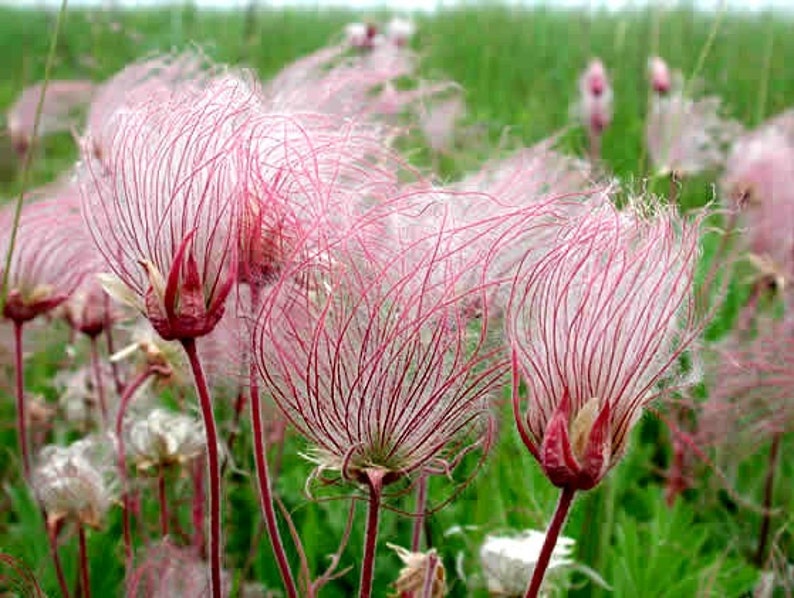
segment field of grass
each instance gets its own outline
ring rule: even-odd
[[[422,57],[421,74],[430,78],[450,78],[463,86],[468,110],[464,123],[484,132],[482,148],[442,158],[441,178],[453,180],[495,150],[508,133],[511,145],[533,143],[568,126],[578,77],[590,57],[599,56],[608,68],[615,90],[615,117],[603,140],[605,166],[629,186],[666,192],[667,181],[648,180],[643,138],[647,100],[647,57],[658,54],[686,74],[696,73],[704,91],[722,97],[726,111],[750,127],[794,104],[794,51],[793,20],[779,15],[702,14],[686,8],[615,13],[580,13],[541,8],[524,11],[489,5],[445,10],[432,15],[416,15],[418,33],[413,44]],[[648,414],[635,430],[627,456],[599,487],[578,497],[564,533],[577,541],[574,558],[582,567],[570,572],[567,596],[751,596],[762,572],[751,562],[758,540],[767,450],[726,469],[719,460],[697,466],[695,484],[670,508],[664,503],[664,474],[671,457],[666,427]],[[133,60],[153,53],[196,46],[217,62],[249,66],[266,79],[285,64],[340,37],[344,25],[363,16],[344,12],[260,11],[252,15],[200,12],[188,6],[148,11],[108,13],[69,9],[58,43],[52,77],[105,79]],[[477,547],[487,533],[545,527],[558,496],[517,436],[507,402],[502,407],[497,442],[483,463],[466,460],[452,478],[431,483],[426,533],[445,563],[451,596],[484,596]],[[0,550],[30,567],[49,596],[59,595],[40,512],[21,478],[13,426],[14,410],[10,368],[0,399]],[[271,588],[279,587],[277,570],[262,532],[253,476],[250,425],[244,421],[227,476],[224,520],[225,564],[237,585],[253,579]],[[293,434],[286,440],[276,487],[304,542],[313,572],[323,570],[344,529],[350,488],[314,488],[311,499],[303,491],[311,466],[301,455],[306,446]],[[9,106],[23,87],[42,78],[55,19],[54,14],[2,8],[0,16],[0,107]],[[88,532],[93,596],[118,596],[124,574],[119,515],[113,511],[103,529]],[[775,560],[786,564],[794,558],[791,518],[794,509],[792,441],[784,437],[780,471],[774,497],[773,537]],[[75,162],[77,152],[69,135],[47,139],[31,164],[34,184],[49,182]],[[363,501],[339,568],[353,570],[329,584],[323,596],[354,596],[364,532]],[[55,401],[52,378],[65,357],[60,344],[28,361],[29,389]],[[382,522],[381,541],[409,546],[412,521],[399,512],[412,510],[413,496],[394,497]],[[701,176],[683,181],[681,202],[684,207],[702,206],[715,199],[715,176]],[[0,148],[0,197],[12,198],[19,191],[18,162],[5,139]],[[375,596],[387,596],[402,564],[383,544],[376,561]],[[77,538],[66,529],[61,551],[67,580],[77,578]],[[574,128],[561,141],[565,150],[584,155],[586,135]],[[731,326],[730,308],[712,327],[714,337]],[[189,479],[171,479],[174,498],[190,484]],[[418,148],[411,154],[422,168],[429,168],[426,151]],[[734,304],[748,293],[739,280],[731,290]],[[155,504],[145,504],[152,521],[156,522]],[[189,529],[189,508],[185,508],[183,526]],[[470,484],[462,482],[479,467]]]

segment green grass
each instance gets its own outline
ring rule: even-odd
[[[459,155],[443,160],[444,176],[451,179],[496,148],[507,130],[512,144],[530,144],[566,127],[579,73],[592,55],[601,57],[609,69],[615,89],[615,120],[604,138],[604,158],[609,168],[626,183],[643,186],[643,117],[647,103],[646,65],[649,55],[657,53],[688,74],[693,72],[710,36],[715,36],[699,73],[705,91],[722,96],[727,111],[749,126],[793,104],[794,21],[771,14],[722,16],[716,29],[715,17],[684,8],[589,14],[548,9],[520,10],[491,6],[445,10],[433,16],[417,16],[419,32],[415,45],[423,57],[421,72],[429,78],[452,78],[466,89],[467,121],[487,131],[487,146],[475,154]],[[702,483],[670,509],[664,505],[661,471],[669,458],[661,426],[648,415],[639,428],[626,458],[599,488],[578,498],[564,533],[578,540],[576,559],[598,572],[613,589],[612,594],[589,582],[584,574],[573,574],[571,596],[749,596],[758,576],[750,562],[761,514],[736,502],[736,494],[757,505],[760,501],[764,467],[763,453],[751,459],[731,478],[736,487],[727,493],[707,467],[702,467]],[[104,79],[140,56],[196,45],[216,61],[254,68],[265,79],[288,62],[337,38],[345,23],[359,16],[344,12],[260,11],[252,21],[234,13],[202,13],[185,6],[170,9],[114,14],[69,10],[59,44],[53,77]],[[557,496],[518,439],[507,411],[501,412],[497,444],[474,481],[428,519],[428,530],[446,565],[452,596],[485,595],[484,590],[467,588],[459,573],[478,578],[477,546],[487,532],[544,527]],[[10,424],[0,429],[0,550],[19,558],[33,568],[49,595],[58,595],[54,574],[47,556],[39,511],[18,479],[11,395],[4,390],[0,421]],[[317,489],[313,500],[303,494],[310,467],[298,454],[305,448],[293,435],[286,442],[283,471],[276,486],[307,545],[307,554],[315,574],[325,566],[345,525],[350,488]],[[45,13],[1,8],[0,23],[0,106],[8,106],[22,87],[41,78],[55,16]],[[226,564],[238,573],[247,561],[260,518],[251,478],[250,434],[245,431],[234,452],[235,467],[227,478],[225,526]],[[120,520],[116,511],[104,530],[89,534],[95,596],[116,596],[121,578]],[[65,135],[45,141],[34,163],[33,180],[43,184],[68,168],[77,156],[70,138]],[[363,531],[363,507],[360,503],[350,544],[339,567],[354,570],[328,586],[325,596],[349,596],[355,592]],[[29,361],[30,388],[55,398],[50,382],[61,353],[53,348]],[[794,502],[788,483],[780,482],[776,493],[778,545],[791,559],[790,515]],[[266,543],[259,543],[248,576],[277,588],[278,574]],[[714,177],[704,176],[684,182],[682,204],[699,207],[713,200]],[[398,558],[382,545],[376,568],[376,595],[383,596],[401,567]],[[408,545],[412,522],[395,511],[385,514],[380,539]],[[0,147],[0,196],[12,197],[18,190],[14,159],[7,148]],[[474,463],[467,461],[454,480],[434,480],[431,503],[439,506]],[[728,307],[712,328],[713,337],[727,329],[745,288],[735,283]],[[68,580],[76,576],[76,538],[70,538],[62,550]],[[584,153],[584,135],[572,129],[562,142],[571,152]],[[392,501],[394,508],[411,509],[411,496]],[[784,461],[780,480],[790,480],[792,464]],[[457,526],[466,526],[463,534],[448,534]],[[782,454],[794,448],[788,440]]]

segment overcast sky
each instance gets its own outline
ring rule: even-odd
[[[311,8],[341,6],[354,9],[363,8],[383,7],[397,11],[430,10],[438,6],[448,6],[457,4],[456,0],[257,0],[260,6],[299,6]],[[598,8],[604,6],[615,9],[651,5],[675,6],[676,2],[665,0],[506,0],[512,4],[520,4],[531,5],[540,3],[551,6]],[[691,0],[698,6],[707,10],[712,10],[721,6],[723,2],[733,10],[759,10],[770,8],[781,10],[794,10],[794,0]],[[114,4],[118,6],[135,7],[182,4],[182,0],[115,0]],[[199,7],[230,8],[247,6],[251,0],[193,0]],[[0,0],[0,4],[15,6],[59,6],[62,0]],[[70,6],[99,6],[110,3],[109,0],[69,0]],[[473,4],[472,0],[467,0],[466,4]]]

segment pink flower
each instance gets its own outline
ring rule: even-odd
[[[84,154],[87,164],[83,177],[83,211],[97,245],[111,270],[129,290],[128,298],[147,316],[164,340],[192,338],[209,333],[223,315],[225,300],[236,277],[237,257],[236,217],[243,176],[240,171],[239,148],[252,103],[252,91],[241,81],[228,77],[215,80],[200,95],[191,91],[116,113],[114,124],[116,132],[101,165],[90,150]],[[90,136],[86,147],[92,147]]]
[[[75,80],[55,80],[48,82],[44,99],[37,134],[41,136],[67,131],[78,125],[78,118],[88,105],[97,88],[91,81]],[[6,114],[8,132],[16,149],[23,155],[33,140],[33,132],[37,110],[43,86],[41,82],[24,89],[16,101]]]
[[[642,413],[642,408],[660,393],[671,376],[670,369],[698,331],[691,290],[698,251],[698,225],[681,220],[670,209],[645,219],[636,207],[621,213],[606,202],[563,229],[551,249],[540,249],[527,257],[525,268],[518,274],[507,316],[507,331],[513,353],[514,409],[522,439],[554,485],[583,491],[594,487],[619,460],[626,448],[629,432]],[[518,376],[526,381],[528,406],[524,417],[519,415]]]
[[[483,292],[460,284],[462,270],[450,256],[456,252],[454,234],[436,233],[435,242],[401,244],[398,236],[382,240],[394,247],[391,253],[372,252],[367,235],[355,235],[321,251],[281,277],[266,300],[255,331],[255,358],[270,394],[293,425],[315,447],[312,456],[320,471],[337,470],[345,479],[366,483],[370,471],[381,471],[385,484],[419,471],[445,472],[451,469],[466,449],[481,442],[488,427],[488,396],[502,384],[507,360],[485,349],[482,322],[475,326],[468,308]],[[477,268],[478,262],[468,261],[468,268]]]

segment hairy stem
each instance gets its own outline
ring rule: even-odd
[[[763,503],[764,508],[761,527],[759,534],[759,541],[754,559],[755,563],[758,567],[763,567],[766,553],[766,547],[771,526],[771,509],[773,500],[774,482],[778,462],[781,434],[776,433],[773,437],[770,447],[768,458]]]
[[[106,399],[98,344],[96,336],[90,336],[90,344],[91,362],[100,409],[104,428],[107,428],[109,418]]]
[[[212,598],[221,598],[221,501],[221,478],[218,445],[218,434],[213,412],[210,394],[202,366],[196,349],[195,338],[181,339],[191,366],[198,395],[206,433],[209,493],[209,548],[210,588]]]
[[[575,494],[575,489],[567,487],[563,487],[552,520],[547,530],[543,545],[532,575],[528,588],[525,594],[525,598],[537,598],[539,594],[544,577],[559,536],[563,528]]]
[[[81,524],[79,524],[78,531],[79,553],[80,576],[83,593],[84,598],[91,598],[89,568],[85,527]]]
[[[30,479],[30,473],[31,467],[27,436],[26,407],[24,388],[23,341],[23,322],[18,321],[14,321],[15,361],[16,393],[16,406],[18,442],[23,464],[23,470],[26,481]]]
[[[122,492],[122,524],[127,566],[131,564],[133,554],[131,524],[130,518],[131,504],[126,486],[127,482],[127,473],[124,436],[123,431],[123,422],[125,413],[132,398],[136,392],[156,371],[151,368],[147,368],[138,375],[125,389],[121,397],[115,424],[115,430],[118,448],[118,469]]]
[[[367,471],[367,477],[369,489],[369,497],[365,538],[365,543],[362,564],[360,583],[359,598],[371,598],[374,575],[374,567],[377,543],[382,491],[383,472],[375,469]]]
[[[250,397],[254,446],[254,453],[259,491],[260,504],[272,547],[288,598],[297,598],[297,591],[295,581],[288,562],[279,530],[274,505],[270,478],[269,474],[260,399],[258,389],[258,380],[253,359],[249,359]],[[252,285],[252,314],[256,312],[258,304],[259,294],[256,285]]]

